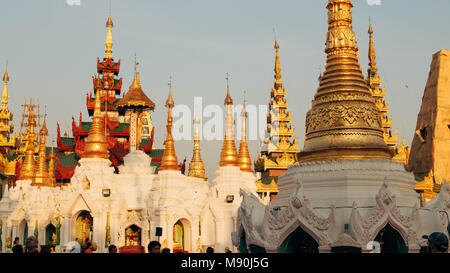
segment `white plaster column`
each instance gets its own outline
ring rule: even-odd
[[[18,222],[16,221],[12,221],[12,235],[11,242],[12,242],[11,246],[13,246],[14,240],[16,237],[20,237],[22,236],[18,236]],[[27,238],[23,239],[26,240],[26,239]]]
[[[173,239],[174,241],[173,234],[173,224],[168,221],[167,220],[166,229],[167,246],[171,251],[172,253],[173,247]]]
[[[224,252],[224,218],[216,218],[215,221],[215,233],[216,231],[215,237],[216,241],[215,242],[215,252],[217,253]]]
[[[119,224],[119,214],[117,213],[110,213],[110,225],[111,231],[110,229],[111,240],[111,244],[115,245],[117,248],[122,247],[118,245],[119,241],[118,242]]]
[[[60,238],[61,240],[61,245],[63,246],[67,244],[67,243],[71,241],[71,230],[70,223],[71,215],[69,214],[62,216],[62,222]]]
[[[105,246],[101,243],[105,241],[101,241],[102,235],[103,232],[104,235],[104,230],[102,231],[102,227],[104,227],[102,224],[102,214],[98,213],[92,213],[93,221],[93,227],[92,242],[94,242],[97,244],[98,248],[97,252],[100,253],[101,251],[104,247]]]
[[[191,224],[191,248],[189,251],[192,253],[197,253],[197,242],[199,238],[199,219],[197,218],[195,218]]]
[[[2,232],[1,236],[2,246],[0,252],[1,253],[6,253],[6,237],[7,227],[6,220],[5,218],[1,218],[2,226]]]
[[[5,225],[6,229],[3,232],[5,233],[4,238],[5,240],[3,241],[4,247],[3,246],[4,252],[5,253],[10,253],[11,251],[11,249],[9,248],[7,248],[7,237],[9,237],[11,233],[12,225],[12,224],[7,222]],[[11,243],[13,239],[11,237]]]

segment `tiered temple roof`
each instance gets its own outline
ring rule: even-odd
[[[294,127],[291,123],[292,119],[292,115],[288,110],[288,100],[286,96],[286,89],[283,87],[281,79],[281,68],[279,54],[279,44],[275,40],[275,46],[276,54],[274,71],[276,80],[274,86],[271,91],[269,103],[269,112],[267,118],[266,138],[261,148],[261,152],[258,156],[254,163],[255,171],[261,173],[261,179],[257,180],[258,193],[262,198],[265,193],[269,192],[272,199],[278,191],[277,182],[277,178],[281,175],[285,174],[289,165],[297,163],[296,155],[298,151],[298,143],[294,136]]]

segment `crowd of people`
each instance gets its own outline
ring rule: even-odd
[[[13,254],[34,254],[41,253],[41,254],[54,252],[54,246],[50,245],[41,246],[41,250],[39,251],[38,241],[35,236],[29,236],[26,241],[25,248],[20,244],[19,237],[15,237],[12,249]],[[435,232],[430,235],[422,237],[428,241],[428,245],[425,252],[430,253],[448,253],[448,238],[443,232]],[[77,240],[70,242],[66,245],[66,253],[93,253],[98,248],[87,238],[82,247]],[[171,253],[170,248],[163,248],[161,251],[161,244],[157,241],[151,241],[147,247],[148,253]],[[118,252],[116,245],[110,245],[108,248],[108,252],[113,254]],[[206,252],[208,254],[213,254],[215,250],[211,247],[207,247]],[[225,253],[232,253],[228,248]]]

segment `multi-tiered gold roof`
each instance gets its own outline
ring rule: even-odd
[[[279,43],[275,40],[274,46],[276,54],[274,70],[275,74],[274,76],[275,80],[274,86],[271,91],[271,95],[269,103],[269,112],[267,118],[267,125],[266,132],[268,137],[261,148],[261,157],[255,160],[255,171],[260,172],[269,171],[268,176],[278,176],[283,174],[287,170],[288,166],[296,163],[295,155],[298,151],[298,141],[293,137],[294,133],[294,126],[291,124],[292,120],[292,116],[288,109],[289,104],[286,95],[286,90],[283,86],[281,79],[282,78],[279,51]]]
[[[383,135],[385,141],[388,146],[395,152],[394,155],[393,160],[397,161],[402,162],[406,165],[408,160],[409,154],[409,147],[405,147],[403,139],[399,147],[398,142],[398,132],[396,129],[394,134],[392,134],[392,117],[388,117],[389,109],[389,104],[385,100],[386,90],[383,88],[381,88],[382,82],[382,78],[379,74],[376,65],[376,55],[373,36],[373,30],[372,25],[370,22],[368,31],[369,37],[369,49],[368,53],[369,61],[368,75],[366,80],[369,86],[371,92],[376,101],[376,105],[380,111],[382,123]]]
[[[320,80],[320,84],[312,104],[312,109],[307,113],[306,122],[306,139],[304,149],[299,155],[299,162],[350,159],[383,159],[390,160],[392,156],[384,140],[380,111],[376,105],[376,100],[372,95],[362,73],[358,60],[358,46],[352,26],[352,10],[353,5],[350,0],[330,0],[327,6],[328,12],[328,31],[325,52],[327,56],[326,68]]]
[[[165,105],[168,109],[168,116],[166,128],[167,128],[167,134],[166,139],[164,143],[164,154],[161,160],[161,166],[159,167],[159,171],[168,170],[172,170],[179,171],[180,167],[178,166],[178,162],[175,150],[173,137],[172,134],[173,121],[172,114],[172,109],[174,106],[174,101],[172,97],[171,90],[172,85],[170,81],[169,86],[169,95],[166,101]]]
[[[81,158],[102,158],[106,159],[109,158],[108,146],[106,138],[105,127],[105,118],[101,115],[100,108],[100,91],[102,88],[101,80],[98,76],[95,87],[96,91],[95,102],[95,107],[94,114],[92,118],[92,124],[90,129],[89,134],[85,141],[85,145],[83,154]]]
[[[7,64],[6,69],[3,78],[4,85],[2,95],[2,103],[0,107],[0,147],[6,147],[11,148],[15,147],[16,141],[16,136],[10,137],[10,134],[13,134],[14,126],[12,122],[13,116],[12,112],[9,109],[7,105],[8,103],[8,91],[7,86],[10,79],[7,69]]]
[[[235,144],[234,135],[234,121],[233,117],[232,110],[233,101],[230,95],[228,80],[228,74],[227,77],[227,95],[224,102],[226,109],[226,130],[221,153],[221,158],[219,164],[221,167],[226,166],[238,166],[238,156]]]
[[[205,180],[207,179],[205,173],[205,166],[201,158],[200,147],[200,133],[199,129],[200,121],[199,117],[196,114],[196,116],[193,123],[194,125],[194,143],[193,154],[192,159],[189,165],[189,169],[188,176],[201,178]]]

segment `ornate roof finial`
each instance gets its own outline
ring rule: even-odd
[[[274,77],[276,80],[275,84],[274,85],[275,90],[278,90],[282,88],[282,83],[281,79],[282,77],[281,72],[281,68],[279,54],[279,45],[276,39],[275,38],[275,42],[274,47],[276,51],[276,55],[274,71],[275,73]]]
[[[200,147],[200,129],[199,131],[200,124],[200,120],[197,114],[193,122],[194,126],[194,143],[193,154],[192,159],[189,165],[189,169],[188,176],[201,178],[205,180],[206,180],[205,169],[204,163],[203,162],[201,158]]]
[[[92,118],[92,122],[91,127],[89,131],[88,137],[86,138],[84,150],[82,158],[99,158],[108,159],[109,157],[108,148],[107,150],[108,145],[106,140],[105,125],[105,118],[101,114],[100,90],[102,89],[101,81],[98,76],[95,86],[96,90],[94,114]]]
[[[243,109],[241,114],[242,120],[242,129],[241,140],[238,158],[238,164],[242,172],[253,172],[252,169],[252,164],[248,149],[248,147],[246,139],[246,122],[248,115],[246,109],[245,90],[244,92],[244,100]]]
[[[25,103],[24,107],[28,107],[28,111],[27,130],[26,136],[27,142],[25,154],[25,158],[21,167],[20,173],[19,180],[33,180],[35,173],[36,169],[34,156],[35,150],[35,144],[36,136],[34,132],[34,128],[36,125],[34,110],[35,104],[34,106],[30,98],[30,104]]]
[[[227,95],[225,99],[226,115],[226,129],[224,141],[221,154],[221,159],[219,165],[222,166],[238,166],[237,157],[237,153],[234,138],[234,121],[233,117],[232,108],[233,101],[230,95],[229,88],[229,76],[227,72],[226,76],[227,84]]]
[[[141,88],[139,73],[138,69],[139,63],[140,62],[137,62],[136,52],[134,55],[135,60],[134,61],[134,66],[135,74],[133,82],[130,88],[131,89],[136,89]]]
[[[161,161],[161,165],[159,170],[171,170],[180,171],[180,167],[178,166],[178,162],[175,150],[173,137],[172,134],[173,119],[172,116],[172,109],[175,105],[172,96],[171,92],[172,84],[172,78],[171,75],[168,83],[169,89],[169,95],[166,101],[165,105],[168,109],[168,116],[167,123],[166,127],[167,131],[166,139],[164,143],[164,154]]]
[[[107,30],[107,34],[105,42],[106,47],[105,52],[104,59],[113,59],[112,52],[113,43],[112,36],[112,30],[111,30],[114,25],[112,20],[111,17],[111,1],[110,4],[109,11],[109,15],[108,19],[106,23]]]
[[[10,79],[8,73],[7,69],[8,63],[8,61],[6,61],[6,69],[3,78],[4,86],[2,96],[2,103],[3,105],[7,105],[8,101],[8,98],[7,85]]]
[[[376,63],[375,58],[376,60],[376,55],[374,46],[373,35],[373,30],[371,22],[371,18],[369,16],[369,28],[368,32],[369,36],[369,49],[368,53],[369,61],[369,71],[368,69],[369,76],[372,76],[376,74],[377,72]]]

